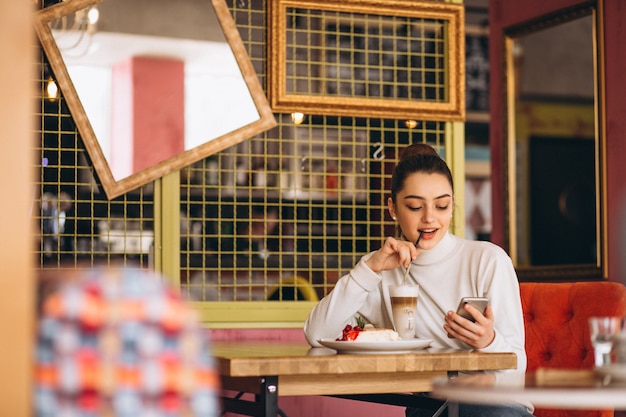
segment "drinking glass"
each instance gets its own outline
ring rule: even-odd
[[[605,316],[603,317],[589,317],[589,325],[591,342],[594,349],[595,366],[597,367],[611,365],[611,351],[615,335],[621,331],[621,318],[609,316]]]
[[[626,366],[626,328],[623,326],[626,325],[626,320],[622,320],[622,330],[614,336],[612,348],[611,353],[611,363],[621,366]]]

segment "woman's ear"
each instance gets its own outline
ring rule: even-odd
[[[391,197],[389,197],[387,201],[388,203],[388,210],[391,217],[394,221],[398,219],[397,218],[395,210],[395,205]]]

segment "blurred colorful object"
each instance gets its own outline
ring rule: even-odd
[[[144,271],[120,269],[90,270],[78,280],[68,281],[46,299],[37,333],[34,406],[36,417],[55,417],[60,416],[83,417],[109,416],[126,417],[136,416],[163,417],[185,416],[212,417],[220,415],[217,394],[219,383],[206,334],[199,325],[194,311],[181,299],[176,291],[163,284],[161,276]]]

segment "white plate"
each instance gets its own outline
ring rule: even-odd
[[[617,381],[626,381],[626,364],[614,364],[610,365],[598,367],[594,368],[596,373],[602,376],[609,376],[613,379]]]
[[[332,339],[321,339],[317,341],[326,347],[336,350],[340,353],[369,354],[386,353],[410,353],[418,349],[423,349],[431,345],[432,340],[426,339],[415,339],[411,339],[388,342],[370,342],[348,341],[339,341]]]

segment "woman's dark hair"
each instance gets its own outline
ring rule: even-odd
[[[391,197],[393,202],[396,203],[396,195],[402,188],[405,180],[409,175],[419,172],[430,174],[436,173],[445,176],[448,180],[451,186],[452,190],[454,190],[452,175],[450,170],[446,163],[438,154],[432,146],[422,143],[417,143],[408,146],[402,150],[399,161],[393,172],[391,187]]]

